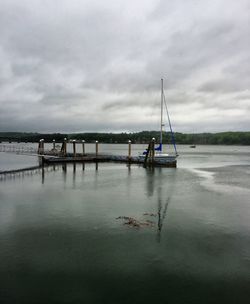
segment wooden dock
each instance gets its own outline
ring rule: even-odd
[[[86,153],[84,140],[73,140],[69,141],[65,138],[62,142],[56,144],[55,140],[52,141],[52,147],[50,142],[45,143],[43,139],[40,140],[38,144],[38,149],[31,147],[28,148],[16,146],[0,145],[0,152],[8,152],[22,154],[27,154],[38,155],[40,159],[40,166],[47,164],[74,163],[95,163],[108,162],[132,164],[136,164],[146,166],[158,166],[175,168],[177,165],[176,156],[169,155],[164,162],[159,161],[159,157],[155,153],[155,139],[152,139],[147,148],[142,155],[138,156],[132,155],[132,145],[131,141],[128,141],[127,155],[117,155],[100,153],[98,140],[94,144],[94,152]]]
[[[132,155],[129,159],[127,156],[115,155],[100,155],[96,156],[95,154],[87,154],[83,156],[75,156],[71,155],[65,156],[59,156],[43,155],[42,158],[42,162],[45,164],[71,163],[81,162],[82,163],[88,163],[92,162],[94,163],[113,162],[118,163],[137,164],[151,166],[173,167],[176,167],[176,160],[172,161],[168,163],[164,164],[159,163],[153,160],[149,161],[145,164],[145,162],[138,157],[133,157]]]
[[[53,149],[49,151],[44,151],[44,141],[40,140],[38,148],[38,152],[42,157],[42,164],[70,163],[82,162],[83,163],[88,163],[92,162],[96,163],[101,162],[111,162],[133,164],[138,164],[146,166],[155,166],[168,167],[175,168],[177,164],[176,156],[169,156],[168,160],[164,162],[158,160],[155,156],[155,139],[152,139],[148,146],[147,152],[145,157],[136,156],[132,156],[131,149],[131,141],[128,141],[128,155],[115,155],[99,154],[99,144],[97,140],[95,143],[95,153],[85,153],[85,141],[78,141],[74,140],[69,143],[66,138],[62,144],[60,151],[56,150],[55,141],[53,141]],[[82,146],[82,153],[77,153],[76,145],[79,144]],[[67,145],[73,144],[73,153],[69,153]]]

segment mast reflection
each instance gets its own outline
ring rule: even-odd
[[[146,173],[146,192],[148,197],[155,197],[157,212],[153,213],[157,220],[156,226],[157,232],[156,238],[159,243],[161,240],[161,236],[165,219],[167,215],[169,205],[172,199],[173,194],[175,186],[176,174],[176,170],[166,169],[167,170],[172,170],[165,173],[164,169],[155,167],[149,167],[145,169]]]
[[[170,197],[167,197],[166,202],[165,200],[164,206],[162,202],[161,187],[158,189],[158,211],[157,216],[158,214],[157,233],[157,241],[160,242],[161,238],[161,233],[163,225],[163,223],[165,219],[170,200]]]

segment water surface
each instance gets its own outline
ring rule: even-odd
[[[21,175],[0,177],[0,293],[1,303],[155,303],[159,301],[163,303],[248,303],[250,296],[250,216],[249,195],[250,155],[248,147],[214,147],[206,146],[194,149],[183,146],[177,169],[169,168],[146,169],[136,165],[128,166],[124,164],[99,164],[56,166]],[[126,221],[117,217],[131,217],[142,223],[149,221],[154,223],[139,228],[126,225]]]

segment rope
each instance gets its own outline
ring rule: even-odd
[[[174,133],[173,132],[171,123],[169,114],[167,106],[166,99],[164,92],[163,93],[163,98],[167,114],[169,124],[170,128],[172,141],[175,151],[176,155],[178,155],[176,146],[175,141]]]

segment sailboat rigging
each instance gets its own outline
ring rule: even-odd
[[[178,156],[177,150],[175,142],[174,134],[173,132],[171,123],[168,109],[164,92],[163,81],[163,79],[161,79],[161,107],[160,128],[160,139],[158,147],[155,148],[155,152],[154,159],[156,163],[164,164],[165,163],[167,164],[172,162],[176,162],[176,159]],[[163,153],[163,128],[165,125],[163,122],[163,105],[165,105],[166,112],[169,126],[171,135],[171,140],[175,151],[174,155]],[[139,155],[140,159],[144,159],[147,152],[148,151],[144,151],[142,155]]]

